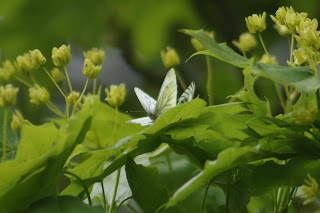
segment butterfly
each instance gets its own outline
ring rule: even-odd
[[[177,104],[177,89],[176,76],[173,68],[168,71],[168,72],[163,82],[158,96],[157,101],[141,90],[135,86],[134,90],[140,102],[144,109],[147,113],[148,117],[144,117],[127,121],[127,123],[134,123],[139,124],[142,126],[146,126],[150,125],[162,114],[169,109],[175,107]],[[181,96],[178,101],[178,105],[192,100],[194,95],[195,83],[191,81],[191,83]]]

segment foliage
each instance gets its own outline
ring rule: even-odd
[[[19,113],[4,105],[0,109],[1,128],[0,201],[1,211],[10,212],[118,212],[118,209],[146,212],[211,212],[212,210],[230,212],[254,212],[259,211],[290,212],[319,198],[320,164],[319,160],[320,146],[320,119],[318,111],[320,102],[319,88],[320,82],[316,67],[319,62],[320,36],[310,40],[308,33],[302,33],[302,28],[312,33],[316,22],[308,19],[305,14],[293,13],[293,8],[280,8],[273,19],[278,24],[280,13],[286,13],[283,27],[291,27],[294,22],[300,27],[291,35],[292,42],[297,41],[298,49],[291,48],[291,56],[287,66],[279,66],[268,53],[260,33],[264,30],[259,28],[258,36],[266,54],[264,59],[258,61],[256,57],[246,58],[250,53],[243,51],[242,55],[238,54],[225,43],[218,43],[204,30],[181,30],[196,40],[203,49],[192,56],[206,55],[208,64],[208,85],[212,84],[210,58],[214,57],[222,61],[242,69],[244,80],[244,86],[238,93],[231,95],[228,103],[213,105],[198,97],[186,103],[180,104],[167,110],[157,118],[147,128],[131,123],[125,123],[132,118],[119,110],[126,97],[125,85],[111,85],[106,91],[108,105],[100,100],[102,88],[98,89],[96,78],[100,71],[94,73],[94,77],[85,72],[87,77],[82,93],[73,90],[66,65],[71,59],[70,46],[63,45],[59,48],[52,48],[54,64],[63,68],[68,86],[68,91],[44,68],[45,58],[41,63],[33,57],[44,57],[39,50],[33,50],[37,55],[27,53],[14,63],[17,71],[4,66],[1,70],[8,79],[14,78],[30,88],[30,98],[32,103],[45,105],[57,115],[41,125],[33,125],[22,117]],[[274,83],[284,114],[273,115],[270,108],[274,103],[260,97],[255,93],[255,85],[257,78],[266,78]],[[51,102],[49,92],[45,89],[46,85],[38,85],[32,74],[37,69],[42,70],[51,80],[65,101],[64,113]],[[11,128],[10,124],[15,115],[21,129]],[[86,93],[88,80],[93,81],[94,87],[92,93]],[[59,184],[64,175],[70,181],[62,189]],[[104,52],[93,49],[91,54],[99,53],[99,65]],[[85,58],[84,70],[88,69],[87,64],[93,64],[92,59]],[[300,186],[303,190],[304,196],[298,196],[297,191]],[[302,56],[306,59],[300,67],[298,63]],[[180,83],[184,78],[176,71]],[[292,17],[297,18],[295,22],[290,21]],[[305,202],[295,202],[306,198]],[[303,50],[305,54],[296,53]]]

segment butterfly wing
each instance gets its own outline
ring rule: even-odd
[[[136,87],[135,86],[134,90],[140,102],[144,109],[147,113],[148,115],[150,114],[154,114],[156,106],[156,101],[151,97],[147,94],[138,88]]]
[[[178,104],[177,105],[191,101],[193,99],[195,90],[195,83],[193,82],[191,82],[187,89],[186,89],[180,97],[178,101]]]
[[[131,120],[126,121],[126,123],[131,123],[140,124],[142,126],[147,126],[153,124],[153,121],[148,117],[141,117],[143,118],[139,118]]]
[[[176,106],[177,92],[177,88],[176,77],[174,69],[172,69],[174,68],[170,69],[165,78],[160,90],[156,104],[155,113],[154,113],[156,117],[160,115],[169,109]]]

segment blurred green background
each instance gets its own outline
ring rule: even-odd
[[[261,13],[265,10],[268,15],[274,14],[278,7],[292,5],[297,12],[307,12],[310,18],[320,18],[320,2],[316,0],[293,1],[287,0],[244,0],[240,1],[230,0],[119,0],[57,0],[53,1],[31,0],[1,0],[0,7],[0,37],[1,61],[8,59],[13,61],[19,55],[36,48],[42,51],[47,59],[46,68],[52,69],[51,53],[52,47],[67,44],[71,44],[72,61],[68,66],[71,81],[76,90],[81,91],[86,78],[82,75],[83,59],[83,52],[94,47],[104,49],[106,53],[103,69],[98,78],[98,82],[104,87],[123,82],[127,85],[128,98],[120,110],[141,110],[142,108],[133,92],[133,87],[138,86],[155,98],[157,94],[167,70],[161,62],[160,51],[169,46],[173,47],[179,53],[182,63],[178,68],[186,82],[196,81],[196,94],[203,98],[207,95],[206,88],[206,62],[204,56],[197,56],[184,63],[187,58],[195,52],[190,42],[190,37],[179,32],[178,29],[203,29],[214,32],[217,42],[225,42],[237,51],[231,42],[238,39],[239,35],[247,30],[244,18],[254,13]],[[213,59],[214,75],[214,104],[220,104],[228,101],[227,96],[233,94],[243,86],[241,70]],[[289,54],[288,42],[286,38],[281,38],[273,28],[273,22],[267,16],[267,30],[262,33],[264,40],[271,53],[276,56],[279,63],[285,65]],[[23,112],[24,116],[32,122],[39,123],[49,111],[45,109],[40,113],[35,113],[42,109],[29,103],[28,90],[15,82],[13,82],[21,87],[19,94],[18,108]],[[258,80],[257,89],[260,96],[272,102],[273,112],[279,112],[273,84],[267,80]],[[54,89],[48,78],[40,69],[32,73],[40,83],[50,89]],[[53,96],[54,101],[63,108],[63,101],[58,94]],[[259,46],[255,55],[259,58],[263,53],[262,47]],[[183,92],[179,85],[179,93]],[[103,92],[102,98],[106,97]]]

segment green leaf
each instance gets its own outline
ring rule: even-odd
[[[212,56],[231,64],[241,68],[245,68],[249,66],[252,61],[240,55],[233,50],[224,43],[220,43],[220,44],[216,43],[205,31],[201,30],[189,30],[183,29],[185,30],[180,30],[184,33],[189,35],[198,40],[201,44],[206,50],[198,52],[192,55],[191,57],[201,54]]]
[[[26,132],[22,131],[22,137],[21,144],[17,152],[17,159],[6,161],[0,164],[0,173],[3,174],[0,180],[0,205],[2,210],[6,212],[13,212],[22,211],[30,206],[33,202],[56,194],[56,188],[57,178],[61,171],[66,160],[73,150],[76,145],[82,142],[90,126],[92,110],[88,109],[80,112],[75,116],[71,118],[68,124],[57,132],[57,130],[52,123],[41,125],[43,126],[30,126],[26,127]],[[60,137],[54,137],[55,132]],[[51,139],[47,136],[47,139],[45,135],[53,136]],[[44,142],[48,142],[48,144],[41,144]],[[34,155],[30,155],[29,151]]]
[[[87,212],[94,213],[102,213],[105,211],[100,207],[98,207],[90,206],[82,202],[79,198],[75,197],[67,196],[60,196],[58,197],[52,197],[41,200],[33,204],[26,213],[89,213]]]
[[[271,113],[270,106],[268,101],[264,101],[262,100],[255,94],[254,89],[254,80],[251,74],[250,69],[245,69],[243,70],[244,78],[244,84],[247,90],[247,92],[242,92],[239,96],[238,98],[242,101],[247,103],[251,103],[252,104],[247,106],[252,110],[252,111],[254,114],[263,116],[267,116],[271,117]]]
[[[167,202],[169,197],[167,192],[165,188],[159,183],[158,177],[158,173],[157,168],[148,167],[144,167],[140,165],[136,165],[132,159],[128,159],[126,166],[126,171],[128,182],[132,191],[134,199],[135,199],[145,212],[154,212],[162,205]]]
[[[319,88],[320,82],[320,77],[314,73],[312,69],[305,67],[288,67],[276,65],[268,64],[257,62],[253,62],[251,65],[251,69],[254,74],[258,74],[265,77],[280,83],[287,85],[293,86],[300,92],[315,92]]]
[[[220,173],[229,169],[245,163],[253,161],[262,157],[257,151],[257,150],[251,147],[246,146],[246,147],[235,148],[233,147],[227,149],[221,152],[218,156],[217,160],[213,161],[207,161],[204,169],[197,175],[191,179],[178,189],[172,196],[169,200],[166,206],[168,207],[175,206],[178,202],[183,200],[193,192],[198,189]]]

